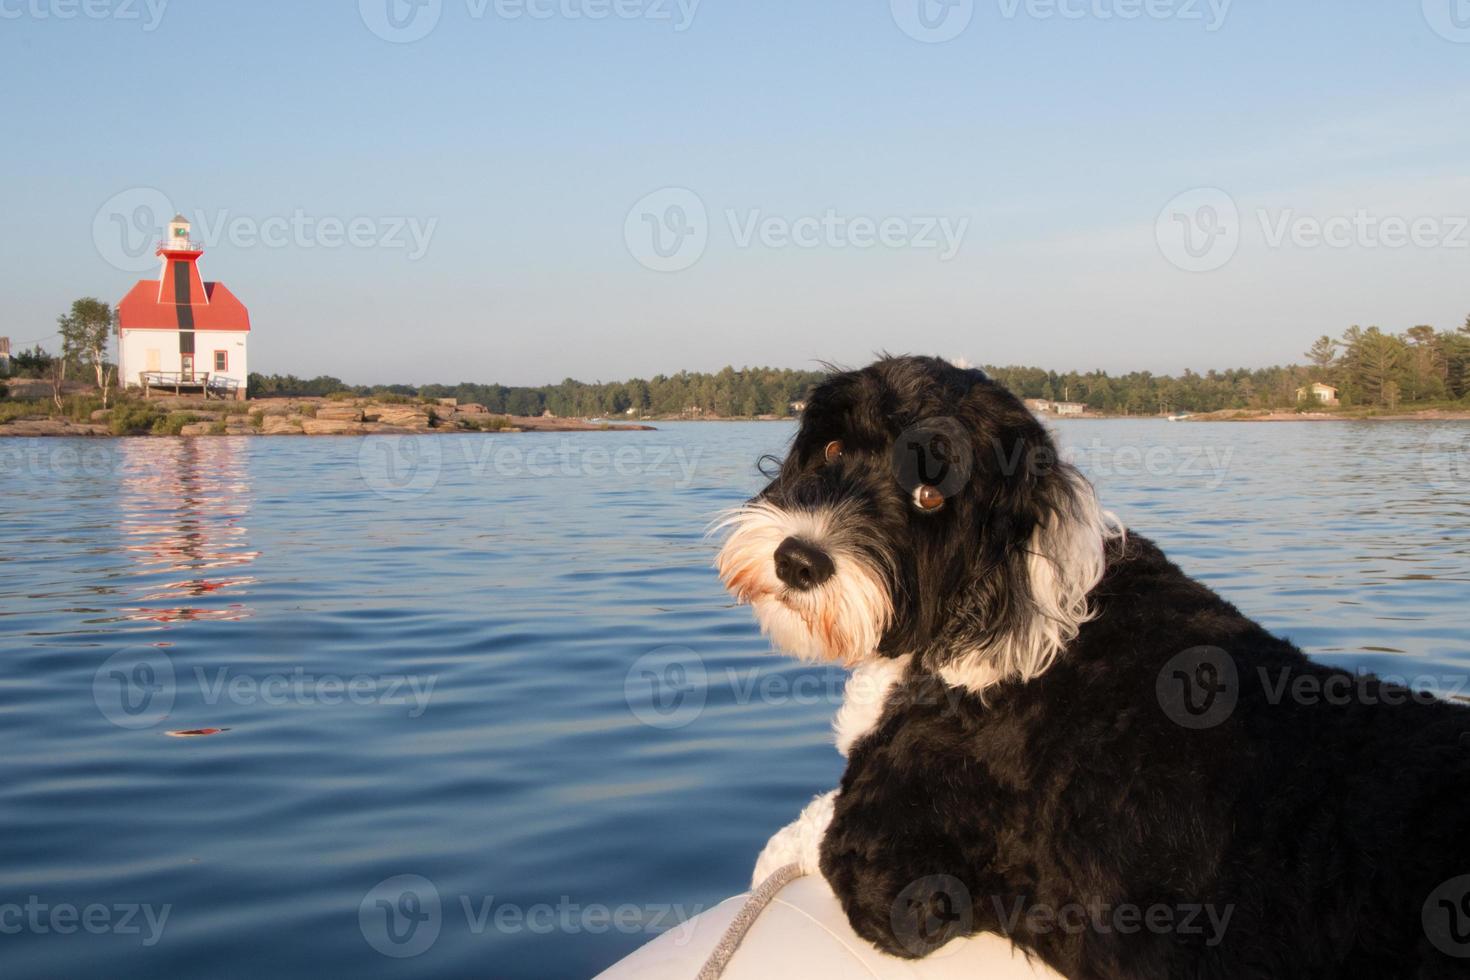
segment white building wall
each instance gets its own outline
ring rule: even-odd
[[[140,386],[139,375],[145,371],[181,372],[182,367],[177,330],[132,329],[121,331],[119,339],[119,380],[123,386]],[[221,376],[234,379],[243,391],[248,379],[248,331],[206,331],[195,331],[195,375],[207,373],[212,377]],[[218,350],[226,352],[227,371],[215,371],[215,354]]]
[[[238,382],[242,395],[248,379],[248,331],[204,331],[195,332],[195,372],[206,372],[212,377],[224,377],[233,379]],[[227,356],[227,369],[219,372],[215,368],[215,351],[224,351]]]
[[[165,330],[123,329],[119,337],[119,381],[122,386],[131,387],[140,386],[139,374],[144,371],[153,370],[176,372],[181,371],[177,331]]]

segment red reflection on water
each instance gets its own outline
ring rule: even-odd
[[[170,623],[200,621],[239,621],[249,618],[253,611],[241,604],[234,604],[222,609],[207,609],[190,607],[164,608],[133,607],[125,610],[129,619],[162,623]]]
[[[247,466],[235,440],[199,438],[170,440],[154,439],[121,440],[121,530],[128,540],[123,545],[138,567],[138,575],[168,574],[168,582],[139,589],[140,604],[122,610],[129,619],[166,624],[197,621],[239,621],[250,617],[253,611],[243,602],[195,604],[187,600],[245,595],[257,579],[238,572],[260,555],[249,548],[245,520],[250,510],[252,488]],[[218,574],[223,569],[232,569],[234,574]]]

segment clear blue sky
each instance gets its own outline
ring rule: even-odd
[[[443,0],[439,9],[393,0],[406,31],[435,26],[412,44],[388,41],[387,0],[173,0],[108,0],[0,0],[0,78],[8,93],[1,158],[0,330],[19,342],[51,337],[55,316],[80,294],[117,300],[141,274],[120,267],[122,226],[162,200],[208,225],[205,277],[226,281],[253,310],[252,369],[376,382],[593,380],[734,365],[864,361],[875,349],[940,353],[985,362],[1160,372],[1282,362],[1350,324],[1458,326],[1470,311],[1470,235],[1455,220],[1470,213],[1470,26],[1451,19],[1456,0],[1235,0],[1219,21],[1208,0],[1148,0],[1155,13],[1127,19],[1145,0],[1060,1],[974,0],[973,9],[928,7],[936,33],[971,20],[952,40],[926,43],[911,0],[701,0],[597,0]],[[1178,193],[1220,187],[1239,210],[1240,240],[1220,267],[1186,272],[1160,243],[1155,222]],[[704,251],[679,271],[654,271],[639,200],[669,186],[693,192],[704,211]],[[1427,221],[1419,244],[1384,248],[1374,224],[1335,247],[1312,243],[1309,224],[1356,216]],[[963,229],[956,249],[912,247],[929,217]],[[894,243],[854,248],[847,236],[888,220]],[[329,225],[363,218],[362,243],[334,245]],[[306,223],[269,245],[253,239],[300,214]],[[682,228],[701,216],[666,212],[667,196],[648,214]],[[423,255],[396,222],[401,218],[429,235]],[[815,247],[782,246],[782,230],[815,235]],[[746,238],[752,215],[774,223]]]

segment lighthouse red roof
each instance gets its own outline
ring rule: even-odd
[[[165,246],[159,252],[166,262],[160,280],[140,280],[118,304],[119,329],[250,331],[249,311],[222,282],[202,282],[197,265],[200,252],[171,250]]]

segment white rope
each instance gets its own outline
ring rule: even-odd
[[[698,974],[696,980],[719,980],[740,945],[761,914],[785,886],[804,875],[798,864],[793,863],[780,868],[770,876],[751,894],[733,920]]]

